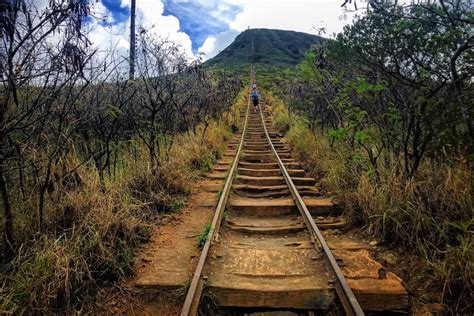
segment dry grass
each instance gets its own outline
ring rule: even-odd
[[[205,140],[201,142],[202,128],[198,128],[195,136],[191,133],[176,136],[172,145],[160,156],[160,167],[154,173],[150,170],[145,148],[138,144],[134,154],[125,153],[117,176],[101,182],[95,169],[87,165],[79,169],[77,176],[82,180],[73,187],[62,187],[49,194],[46,207],[47,233],[34,234],[34,208],[36,204],[34,196],[19,200],[18,207],[15,211],[16,218],[17,238],[22,244],[15,259],[8,264],[0,267],[0,314],[41,314],[70,313],[81,310],[82,306],[101,287],[131,273],[132,264],[139,245],[148,239],[152,225],[159,223],[161,213],[179,210],[184,204],[192,183],[208,170],[223,153],[226,143],[231,137],[231,121],[213,121],[207,129]],[[242,101],[243,94],[235,106],[237,111],[246,103]],[[63,163],[73,164],[76,158],[68,157]]]
[[[408,180],[399,173],[382,165],[379,168],[379,177],[376,177],[363,153],[357,149],[351,150],[342,144],[331,144],[328,136],[321,132],[312,132],[301,117],[290,117],[281,102],[273,102],[276,106],[272,108],[276,128],[283,130],[289,125],[287,139],[293,151],[305,164],[305,168],[314,177],[321,180],[320,185],[327,194],[335,197],[350,217],[353,225],[364,226],[369,233],[408,254],[414,254],[418,258],[416,271],[411,271],[406,287],[421,300],[445,304],[445,313],[465,313],[473,310],[474,270],[472,263],[474,259],[474,222],[472,169],[468,161],[459,157],[446,157],[443,162],[436,162],[425,159],[415,178]]]

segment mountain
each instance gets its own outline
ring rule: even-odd
[[[314,44],[322,42],[325,38],[318,36],[300,32],[270,29],[249,29],[238,35],[232,44],[231,44],[216,56],[205,63],[206,67],[217,64],[224,65],[238,65],[251,63],[270,64],[278,66],[290,66],[298,64],[302,59],[306,51]]]

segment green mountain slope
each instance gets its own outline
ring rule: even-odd
[[[305,33],[290,31],[267,29],[251,29],[245,31],[238,35],[232,44],[231,44],[216,56],[205,63],[208,66],[219,64],[220,65],[238,65],[251,63],[262,64],[271,64],[277,66],[290,66],[298,64],[303,59],[305,52],[314,44],[325,40],[321,37]]]

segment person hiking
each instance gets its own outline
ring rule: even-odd
[[[254,108],[254,112],[258,111],[257,110],[257,108],[259,104],[259,96],[256,89],[253,89],[251,96],[253,102]]]

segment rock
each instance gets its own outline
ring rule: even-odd
[[[335,259],[338,265],[340,266],[344,266],[345,264],[343,258],[337,257]]]
[[[382,252],[378,254],[379,262],[380,260],[383,264],[383,266],[387,266],[392,267],[396,266],[397,262],[397,258],[394,254],[385,252]]]
[[[371,246],[377,246],[379,244],[378,241],[374,240],[372,241],[370,241],[369,244]]]

